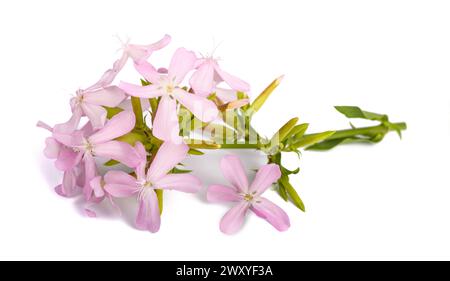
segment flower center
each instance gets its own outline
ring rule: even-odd
[[[254,198],[252,194],[244,194],[243,199],[246,201],[251,202]]]
[[[154,187],[152,182],[145,180],[144,180],[136,182],[138,183],[139,189],[138,200],[142,201],[143,200],[145,201],[147,196],[149,192],[153,192]]]
[[[165,89],[166,93],[171,94],[173,93],[175,87],[171,84],[167,84],[169,85],[166,85]]]
[[[91,154],[93,154],[93,150],[94,148],[93,144],[92,144],[87,140],[85,140],[84,143],[83,147],[85,151]]]

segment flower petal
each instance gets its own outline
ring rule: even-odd
[[[109,86],[109,87],[98,89],[100,90],[85,92],[83,95],[83,101],[91,104],[105,106],[110,107],[114,107],[118,105],[126,98],[126,94],[123,90],[116,86]]]
[[[240,197],[236,189],[235,188],[217,184],[208,187],[207,192],[207,200],[210,202],[227,202],[231,201],[236,202],[240,201],[242,197]]]
[[[108,122],[107,122],[103,128],[89,137],[89,141],[93,144],[97,144],[106,142],[116,138],[125,134],[129,132],[134,128],[135,122],[135,118],[133,112],[127,111],[123,111],[112,117]]]
[[[147,230],[154,233],[158,231],[160,227],[160,214],[158,200],[156,194],[152,189],[147,194],[143,199],[139,201],[139,208],[136,220],[136,228],[143,230]]]
[[[139,158],[139,163],[135,170],[136,175],[138,180],[146,179],[145,170],[147,162],[147,152],[145,149],[144,145],[140,142],[136,142],[135,145],[135,150]]]
[[[220,77],[233,89],[237,91],[247,92],[251,89],[248,83],[224,71],[216,64],[215,65],[215,70]]]
[[[163,189],[176,190],[189,193],[196,193],[201,189],[202,185],[199,179],[193,175],[187,174],[169,174],[164,176],[153,183],[157,189]]]
[[[243,193],[247,193],[248,189],[248,179],[243,165],[238,156],[229,154],[223,157],[220,163],[221,170],[224,176],[238,191]]]
[[[82,157],[83,152],[76,152],[72,149],[68,147],[61,147],[60,153],[59,153],[55,163],[56,168],[60,170],[65,171],[72,169],[79,163]]]
[[[160,101],[158,107],[153,125],[153,135],[161,140],[175,142],[180,142],[181,138],[179,135],[179,125],[177,113],[177,106],[175,100],[168,96],[163,96]]]
[[[139,157],[136,152],[134,148],[129,144],[124,142],[118,141],[111,141],[103,143],[94,145],[93,151],[94,155],[100,156],[113,159],[122,163],[129,167],[133,168],[139,165],[140,161]]]
[[[159,84],[161,75],[158,72],[154,67],[153,65],[146,61],[142,61],[138,63],[137,62],[133,63],[135,68],[145,79],[153,84]]]
[[[260,197],[256,202],[252,204],[251,209],[253,211],[260,217],[266,220],[278,230],[283,231],[287,230],[290,226],[290,221],[288,215],[278,206],[266,198]]]
[[[170,36],[166,34],[163,38],[156,42],[151,44],[146,45],[142,45],[128,44],[125,48],[124,52],[128,54],[133,60],[133,61],[138,62],[148,59],[154,51],[159,50],[163,48],[170,43],[171,39],[171,37]]]
[[[168,71],[169,79],[175,82],[177,85],[181,83],[188,72],[192,70],[194,67],[197,59],[195,55],[192,51],[189,51],[184,48],[178,48],[172,58]]]
[[[208,61],[205,61],[194,73],[191,77],[190,84],[193,89],[195,93],[201,96],[206,97],[211,93],[214,86],[214,68],[213,64]]]
[[[61,148],[62,145],[54,138],[52,137],[47,137],[45,141],[46,146],[44,150],[44,154],[47,158],[52,159],[56,159],[58,156],[60,152]]]
[[[189,148],[186,144],[176,144],[169,142],[164,142],[160,147],[148,171],[147,175],[147,179],[154,182],[160,179],[165,175],[187,156]]]
[[[70,119],[67,122],[59,124],[56,124],[53,129],[53,132],[69,134],[73,132],[77,129],[81,119],[82,115],[83,115],[82,110],[78,105],[77,107],[73,108],[72,111],[72,115]]]
[[[120,88],[125,91],[128,95],[137,97],[148,98],[152,98],[160,96],[164,93],[163,92],[158,84],[155,84],[144,86],[137,85],[124,82],[121,81],[119,85]]]
[[[106,121],[107,113],[106,109],[101,106],[87,103],[82,103],[81,106],[83,112],[88,118],[92,125],[93,129],[98,129],[103,127]]]
[[[100,176],[96,176],[98,177],[94,177],[90,182],[90,184],[93,190],[95,198],[101,198],[105,196],[105,193],[103,189],[102,182],[102,177]]]
[[[263,193],[275,182],[280,178],[281,174],[281,172],[279,166],[275,164],[268,164],[261,167],[256,174],[256,175],[249,189],[249,192],[256,192],[257,195],[261,195]]]
[[[246,201],[242,201],[237,204],[226,213],[221,220],[220,225],[220,229],[223,233],[227,234],[231,234],[235,233],[241,228],[245,218],[246,213],[250,206],[248,202]]]
[[[59,195],[65,197],[70,197],[75,195],[77,191],[76,180],[76,175],[74,171],[75,170],[69,170],[64,172],[63,178],[63,182],[55,188],[55,192]]]
[[[214,120],[218,115],[218,110],[216,106],[213,101],[209,100],[205,97],[198,95],[189,93],[184,90],[180,88],[175,88],[173,94],[173,96],[183,105],[190,111],[200,120],[204,122],[210,122]]]
[[[235,90],[229,89],[219,88],[215,88],[214,91],[215,92],[217,97],[224,103],[228,103],[236,100],[237,98],[237,93]]]
[[[97,169],[95,161],[93,157],[89,153],[85,153],[84,156],[84,166],[85,170],[84,177],[85,181],[84,183],[83,190],[84,196],[86,201],[90,201],[92,197],[93,191],[90,181],[95,177],[97,176]]]
[[[138,191],[136,182],[136,178],[135,178],[128,174],[122,171],[117,171],[113,170],[107,172],[104,177],[106,183],[104,187],[106,191],[110,194],[115,197],[129,197]]]

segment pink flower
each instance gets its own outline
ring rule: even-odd
[[[140,72],[152,84],[147,86],[140,86],[123,82],[119,83],[119,87],[132,96],[144,98],[150,98],[161,97],[153,125],[153,134],[161,140],[176,142],[180,142],[178,118],[177,113],[177,101],[183,105],[199,119],[204,122],[209,122],[215,119],[218,114],[217,108],[213,102],[203,97],[189,93],[180,86],[180,85],[187,73],[193,69],[196,59],[194,53],[183,48],[179,48],[172,58],[167,75],[159,73],[148,63],[143,63],[139,64]]]
[[[123,50],[124,52],[124,56],[129,57],[132,59],[135,64],[140,64],[141,62],[145,62],[152,54],[155,51],[159,50],[163,48],[169,44],[171,40],[170,36],[166,34],[163,38],[156,42],[151,44],[146,45],[128,44],[129,43],[124,44]]]
[[[97,170],[94,156],[110,158],[118,161],[130,167],[136,167],[139,163],[139,158],[134,148],[130,145],[126,143],[113,140],[129,132],[134,128],[135,122],[135,118],[133,113],[128,111],[123,111],[114,116],[107,122],[103,128],[94,133],[89,135],[84,131],[78,130],[70,134],[66,134],[57,132],[53,132],[53,138],[64,145],[73,149],[75,154],[71,154],[67,161],[72,161],[76,164],[83,160],[85,183],[83,188],[86,200],[90,200],[94,191],[90,183],[91,180],[97,176]]]
[[[245,171],[241,162],[237,156],[231,155],[227,155],[221,161],[221,169],[226,179],[231,183],[231,187],[222,185],[210,185],[207,191],[207,200],[211,202],[236,202],[238,203],[225,214],[220,223],[220,227],[221,231],[227,234],[231,234],[237,232],[242,226],[246,214],[249,209],[253,211],[256,215],[266,220],[278,230],[283,231],[287,230],[290,225],[289,219],[286,213],[279,207],[267,199],[261,196],[270,186],[280,178],[281,174],[278,164],[268,164],[261,167],[258,171],[251,185],[249,185]]]
[[[229,102],[236,99],[236,91],[247,92],[250,90],[249,84],[242,80],[222,70],[215,59],[211,57],[199,59],[196,64],[197,71],[192,76],[190,80],[190,84],[196,94],[207,96],[213,92],[215,92],[225,102]],[[231,90],[224,89],[215,87],[221,82],[223,81],[230,86]]]
[[[158,200],[154,189],[171,189],[191,193],[197,192],[201,187],[200,181],[195,177],[189,174],[168,174],[172,169],[187,156],[188,146],[184,144],[176,144],[168,142],[164,142],[159,149],[147,172],[145,171],[147,158],[146,151],[142,144],[138,142],[135,146],[141,160],[141,164],[135,169],[136,178],[122,171],[108,171],[105,176],[105,190],[114,197],[129,197],[137,194],[139,204],[139,208],[136,220],[136,225],[138,229],[147,230],[151,232],[157,232],[160,227],[160,214]]]

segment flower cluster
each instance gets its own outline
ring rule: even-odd
[[[336,134],[332,131],[309,135],[305,134],[307,124],[297,124],[298,118],[291,119],[271,138],[262,137],[250,124],[251,117],[259,109],[282,79],[275,79],[250,105],[248,95],[250,88],[249,84],[223,70],[214,57],[199,57],[192,51],[182,48],[176,50],[167,68],[154,66],[149,60],[153,53],[160,50],[170,43],[171,38],[167,35],[157,42],[147,45],[124,44],[122,56],[101,77],[98,82],[84,89],[79,89],[70,101],[72,117],[66,122],[51,126],[39,121],[38,126],[48,130],[52,135],[45,140],[45,157],[55,160],[55,167],[63,173],[62,183],[54,189],[61,196],[70,197],[82,194],[86,202],[97,204],[106,199],[115,206],[114,199],[135,196],[139,205],[136,221],[136,228],[155,232],[159,230],[164,190],[174,190],[190,193],[198,192],[202,187],[201,180],[177,166],[190,154],[203,155],[202,149],[248,148],[261,150],[267,154],[269,162],[258,170],[251,185],[239,157],[232,155],[225,156],[220,163],[221,169],[230,186],[215,184],[208,187],[207,198],[210,202],[235,202],[234,206],[225,214],[220,223],[220,229],[225,233],[233,233],[239,230],[249,209],[280,231],[288,230],[290,223],[287,214],[279,207],[261,195],[273,185],[283,199],[292,201],[297,207],[304,210],[303,202],[289,182],[289,175],[299,172],[288,170],[281,165],[281,152],[298,152],[301,147],[327,149],[342,143],[357,139],[372,142],[378,141],[390,130],[402,131],[402,123],[390,123],[385,116],[363,111],[356,107],[342,107],[338,109],[349,118],[355,117],[377,120],[383,123],[366,132]],[[129,60],[142,78],[140,85],[122,81],[114,85],[117,76]],[[99,168],[102,164],[110,168],[102,174]],[[96,216],[95,212],[87,208],[88,216]],[[193,136],[200,131],[201,139]],[[380,125],[384,130],[375,131]]]

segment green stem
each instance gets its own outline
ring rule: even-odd
[[[341,130],[335,131],[335,133],[326,139],[329,140],[338,139],[350,137],[360,135],[367,135],[371,136],[376,135],[381,133],[385,133],[388,131],[393,131],[393,129],[390,129],[385,126],[381,124],[381,125],[366,127],[351,129]],[[400,130],[405,130],[406,128],[406,123],[402,122],[398,123],[393,123],[394,127],[395,126]],[[304,135],[307,136],[316,135],[316,134],[309,134]]]
[[[327,138],[327,140],[338,139],[360,135],[375,135],[381,133],[386,133],[386,130],[393,131],[393,129],[389,129],[383,125],[379,125],[375,126],[365,127],[360,128],[341,130],[337,130],[334,134]],[[220,147],[222,149],[261,149],[261,143],[254,144],[244,143],[239,143],[237,144],[221,144]],[[400,130],[406,130],[406,123],[401,122],[392,124]],[[313,134],[304,134],[305,137],[319,134],[315,133]]]
[[[135,114],[136,122],[136,127],[141,129],[144,128],[144,124],[143,115],[140,98],[135,97],[131,97],[131,101],[134,114]]]

